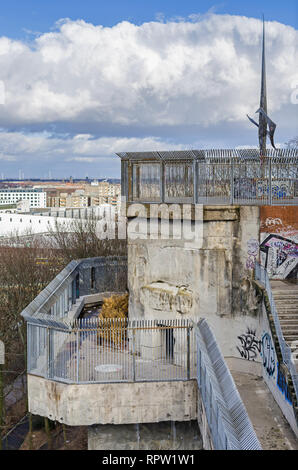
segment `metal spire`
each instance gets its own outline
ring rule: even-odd
[[[266,71],[265,48],[265,26],[264,15],[263,18],[263,34],[262,57],[262,70],[261,85],[260,108],[267,114],[267,100],[266,77]],[[266,155],[266,147],[267,127],[267,123],[266,118],[263,113],[259,112],[259,142],[261,155]]]
[[[274,149],[275,148],[274,141],[274,135],[276,124],[272,121],[270,119],[267,114],[267,98],[266,75],[266,68],[265,45],[265,25],[264,14],[263,17],[263,28],[262,51],[262,62],[261,85],[260,108],[255,112],[259,114],[259,125],[251,118],[247,115],[250,121],[256,125],[259,129],[258,136],[259,134],[259,141],[260,155],[265,157],[266,153],[266,144],[267,134],[270,138],[271,143]],[[269,127],[269,131],[267,130],[267,126]]]

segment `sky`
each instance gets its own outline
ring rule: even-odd
[[[268,115],[277,123],[276,142],[281,146],[298,134],[298,0],[219,1],[194,0],[109,0],[42,0],[10,0],[1,5],[0,14],[0,179],[17,177],[20,171],[27,177],[120,177],[120,163],[116,152],[127,151],[248,147],[257,146],[257,129],[248,121],[246,114],[253,116],[259,106],[261,53],[262,13],[266,20]]]

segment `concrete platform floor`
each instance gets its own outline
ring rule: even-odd
[[[255,375],[236,372],[231,372],[234,380],[247,411],[263,450],[298,450],[298,440],[286,420],[263,379]]]

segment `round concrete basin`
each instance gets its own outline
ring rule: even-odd
[[[122,366],[117,364],[102,364],[104,365],[99,365],[95,367],[95,369],[97,372],[104,373],[109,373],[118,372],[122,370]]]

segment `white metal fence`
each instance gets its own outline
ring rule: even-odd
[[[202,318],[194,328],[194,333],[196,338],[197,348],[197,380],[213,444],[215,450],[261,450],[261,446],[256,435],[238,391],[213,334],[206,321]]]

